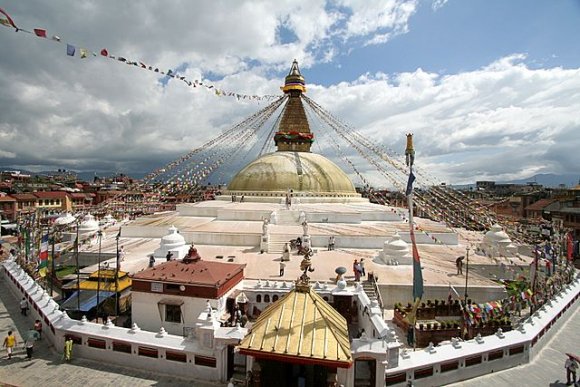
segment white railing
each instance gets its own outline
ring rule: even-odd
[[[6,260],[3,264],[7,284],[19,301],[23,296],[28,302],[32,317],[43,322],[43,337],[54,345],[58,352],[63,352],[65,338],[70,337],[74,340],[73,357],[79,357],[177,376],[188,377],[195,375],[195,379],[212,380],[225,380],[225,358],[223,348],[203,346],[199,341],[174,335],[168,334],[161,328],[159,332],[142,331],[134,324],[132,329],[114,326],[111,322],[103,325],[89,322],[84,319],[80,321],[69,318],[66,312],[60,311],[58,304],[15,262]]]
[[[494,335],[482,337],[463,342],[455,339],[449,344],[423,349],[413,352],[402,350],[396,367],[386,370],[386,385],[405,385],[411,380],[414,386],[440,385],[457,382],[530,362],[568,317],[572,315],[578,307],[577,301],[580,295],[580,280],[577,276],[574,281],[568,285],[552,300],[543,306],[522,323],[520,327],[512,331],[504,332],[499,331]]]

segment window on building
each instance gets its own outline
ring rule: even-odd
[[[272,300],[274,302],[275,302],[279,299],[278,295],[273,295]]]
[[[269,303],[270,301],[270,297],[267,293],[264,297],[264,301],[265,303]]]
[[[258,294],[256,297],[256,301],[257,303],[261,303],[262,302],[262,298],[261,295]]]
[[[165,321],[170,322],[177,323],[181,323],[181,309],[179,305],[167,305],[166,303],[165,308]]]

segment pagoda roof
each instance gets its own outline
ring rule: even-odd
[[[274,360],[302,364],[316,364],[332,367],[349,368],[352,363],[352,358],[346,319],[313,290],[309,288],[306,290],[294,289],[263,311],[238,347],[242,354]]]

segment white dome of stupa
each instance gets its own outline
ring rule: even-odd
[[[77,219],[69,212],[67,212],[62,214],[54,221],[55,225],[60,225],[60,226],[69,224],[74,222]]]
[[[161,239],[159,248],[156,249],[153,254],[155,258],[165,258],[168,252],[171,251],[173,255],[172,259],[181,259],[186,255],[189,248],[186,244],[184,237],[179,233],[177,228],[172,225],[168,230],[168,234],[162,237]]]
[[[95,232],[99,230],[99,225],[98,223],[93,216],[89,213],[84,218],[82,222],[79,227],[79,233],[83,234],[86,233],[90,233]]]
[[[407,264],[411,263],[410,251],[408,243],[401,239],[401,238],[397,231],[391,238],[390,240],[385,242],[380,257],[386,264]]]
[[[511,243],[511,240],[507,234],[499,224],[494,224],[491,228],[484,236],[484,242],[508,244]]]
[[[172,225],[168,230],[168,234],[161,238],[160,247],[165,247],[167,250],[185,245],[185,240],[182,235],[178,233],[178,229]]]

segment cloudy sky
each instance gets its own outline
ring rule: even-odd
[[[147,173],[202,144],[264,106],[266,102],[219,97],[204,87],[188,87],[184,82],[101,56],[99,52],[105,47],[109,54],[178,73],[191,80],[200,79],[223,90],[252,95],[276,95],[293,59],[297,59],[308,84],[308,96],[374,141],[403,153],[406,132],[414,132],[418,166],[445,181],[458,185],[484,179],[501,181],[528,177],[538,173],[580,173],[580,21],[580,2],[576,0],[546,1],[506,0],[412,0],[170,1],[60,0],[0,1],[0,6],[22,30],[46,29],[47,39],[0,25],[0,168],[24,168],[35,171],[62,168],[80,171]],[[77,49],[74,57],[65,55],[67,42]],[[81,47],[89,50],[89,58],[80,59]]]

